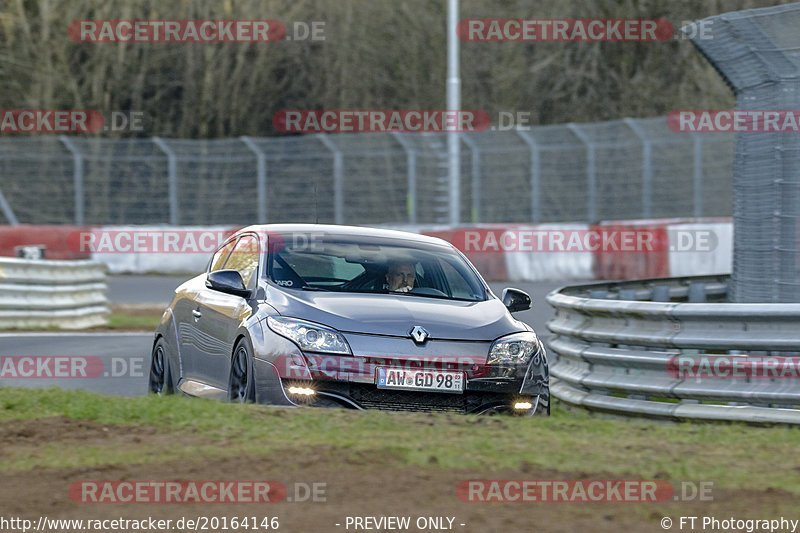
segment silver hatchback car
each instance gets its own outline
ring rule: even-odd
[[[549,371],[544,347],[530,326],[512,317],[512,312],[530,309],[530,297],[522,291],[508,288],[499,299],[464,255],[442,239],[398,231],[342,226],[312,225],[263,225],[244,228],[230,237],[211,258],[207,271],[179,286],[155,333],[148,390],[159,395],[179,391],[188,395],[290,406],[306,405],[347,408],[478,413],[506,412],[519,415],[549,414]]]

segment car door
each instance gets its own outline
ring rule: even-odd
[[[197,306],[194,313],[195,323],[198,333],[197,349],[195,363],[196,374],[199,380],[214,387],[227,390],[230,362],[239,326],[252,312],[252,308],[247,299],[215,290],[204,286],[197,294]],[[239,272],[247,288],[254,290],[257,282],[259,255],[259,238],[254,234],[245,234],[240,236],[232,250],[223,268],[235,270]]]
[[[180,346],[181,362],[184,378],[195,381],[200,379],[198,374],[199,368],[198,361],[202,350],[203,342],[199,325],[201,292],[206,290],[205,279],[208,272],[223,269],[237,241],[235,237],[224,243],[213,255],[205,275],[198,276],[182,286],[177,295],[177,299],[173,307],[173,313],[176,321],[178,338]]]

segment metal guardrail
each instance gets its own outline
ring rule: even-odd
[[[78,329],[106,324],[109,311],[107,296],[106,266],[99,262],[85,261],[26,260],[13,258],[0,258],[0,329],[39,327],[56,327],[66,329]]]
[[[700,276],[694,277],[599,283],[565,287],[549,294],[546,299],[558,312],[547,326],[556,336],[548,345],[557,358],[551,366],[551,390],[555,397],[570,405],[608,413],[676,419],[697,419],[800,424],[800,379],[776,377],[682,377],[668,366],[679,354],[715,355],[728,354],[742,361],[758,356],[800,356],[800,304],[739,304],[725,303],[729,276]]]

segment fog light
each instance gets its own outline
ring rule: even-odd
[[[529,410],[533,407],[532,403],[528,402],[516,402],[514,405],[514,409],[517,410]]]
[[[299,395],[304,396],[312,396],[316,393],[313,389],[305,387],[290,386],[287,390],[289,394]]]

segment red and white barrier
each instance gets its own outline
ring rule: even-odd
[[[228,236],[240,228],[231,226],[155,226],[108,226],[91,229],[89,235],[94,237],[91,248],[95,250],[91,255],[92,259],[106,263],[111,274],[152,273],[181,274],[199,273],[205,270],[212,255]],[[84,243],[88,244],[87,232],[85,229],[79,236],[84,238]],[[80,248],[80,242],[73,241],[71,247]]]
[[[563,240],[564,235],[583,235],[590,227],[586,224],[570,224],[507,225],[499,224],[486,224],[447,230],[430,231],[417,230],[424,234],[442,238],[450,242],[466,255],[486,279],[499,281],[582,280],[592,278],[592,251],[568,250],[568,241]],[[558,243],[553,237],[563,237]]]
[[[417,230],[424,234],[440,237],[452,243],[470,259],[488,280],[509,281],[557,281],[634,279],[731,273],[732,262],[732,221],[726,218],[711,219],[676,219],[613,221],[592,225],[578,223],[526,224],[485,224],[453,229]]]
[[[593,225],[581,223],[516,224],[481,224],[469,226],[404,226],[395,228],[442,238],[460,249],[489,281],[564,281],[602,279],[630,279],[731,273],[732,252],[732,223],[730,219],[713,219],[682,219],[611,221]],[[15,247],[25,245],[44,245],[47,259],[94,259],[107,265],[110,273],[171,273],[188,274],[202,272],[219,243],[238,228],[231,226],[114,226],[87,228],[68,226],[21,226],[0,226],[0,256],[15,256]]]
[[[68,260],[89,259],[91,254],[70,249],[67,243],[69,235],[81,229],[76,226],[52,225],[43,226],[22,224],[11,226],[0,226],[0,257],[17,257],[17,247],[29,246],[44,247],[45,251],[44,259]]]

